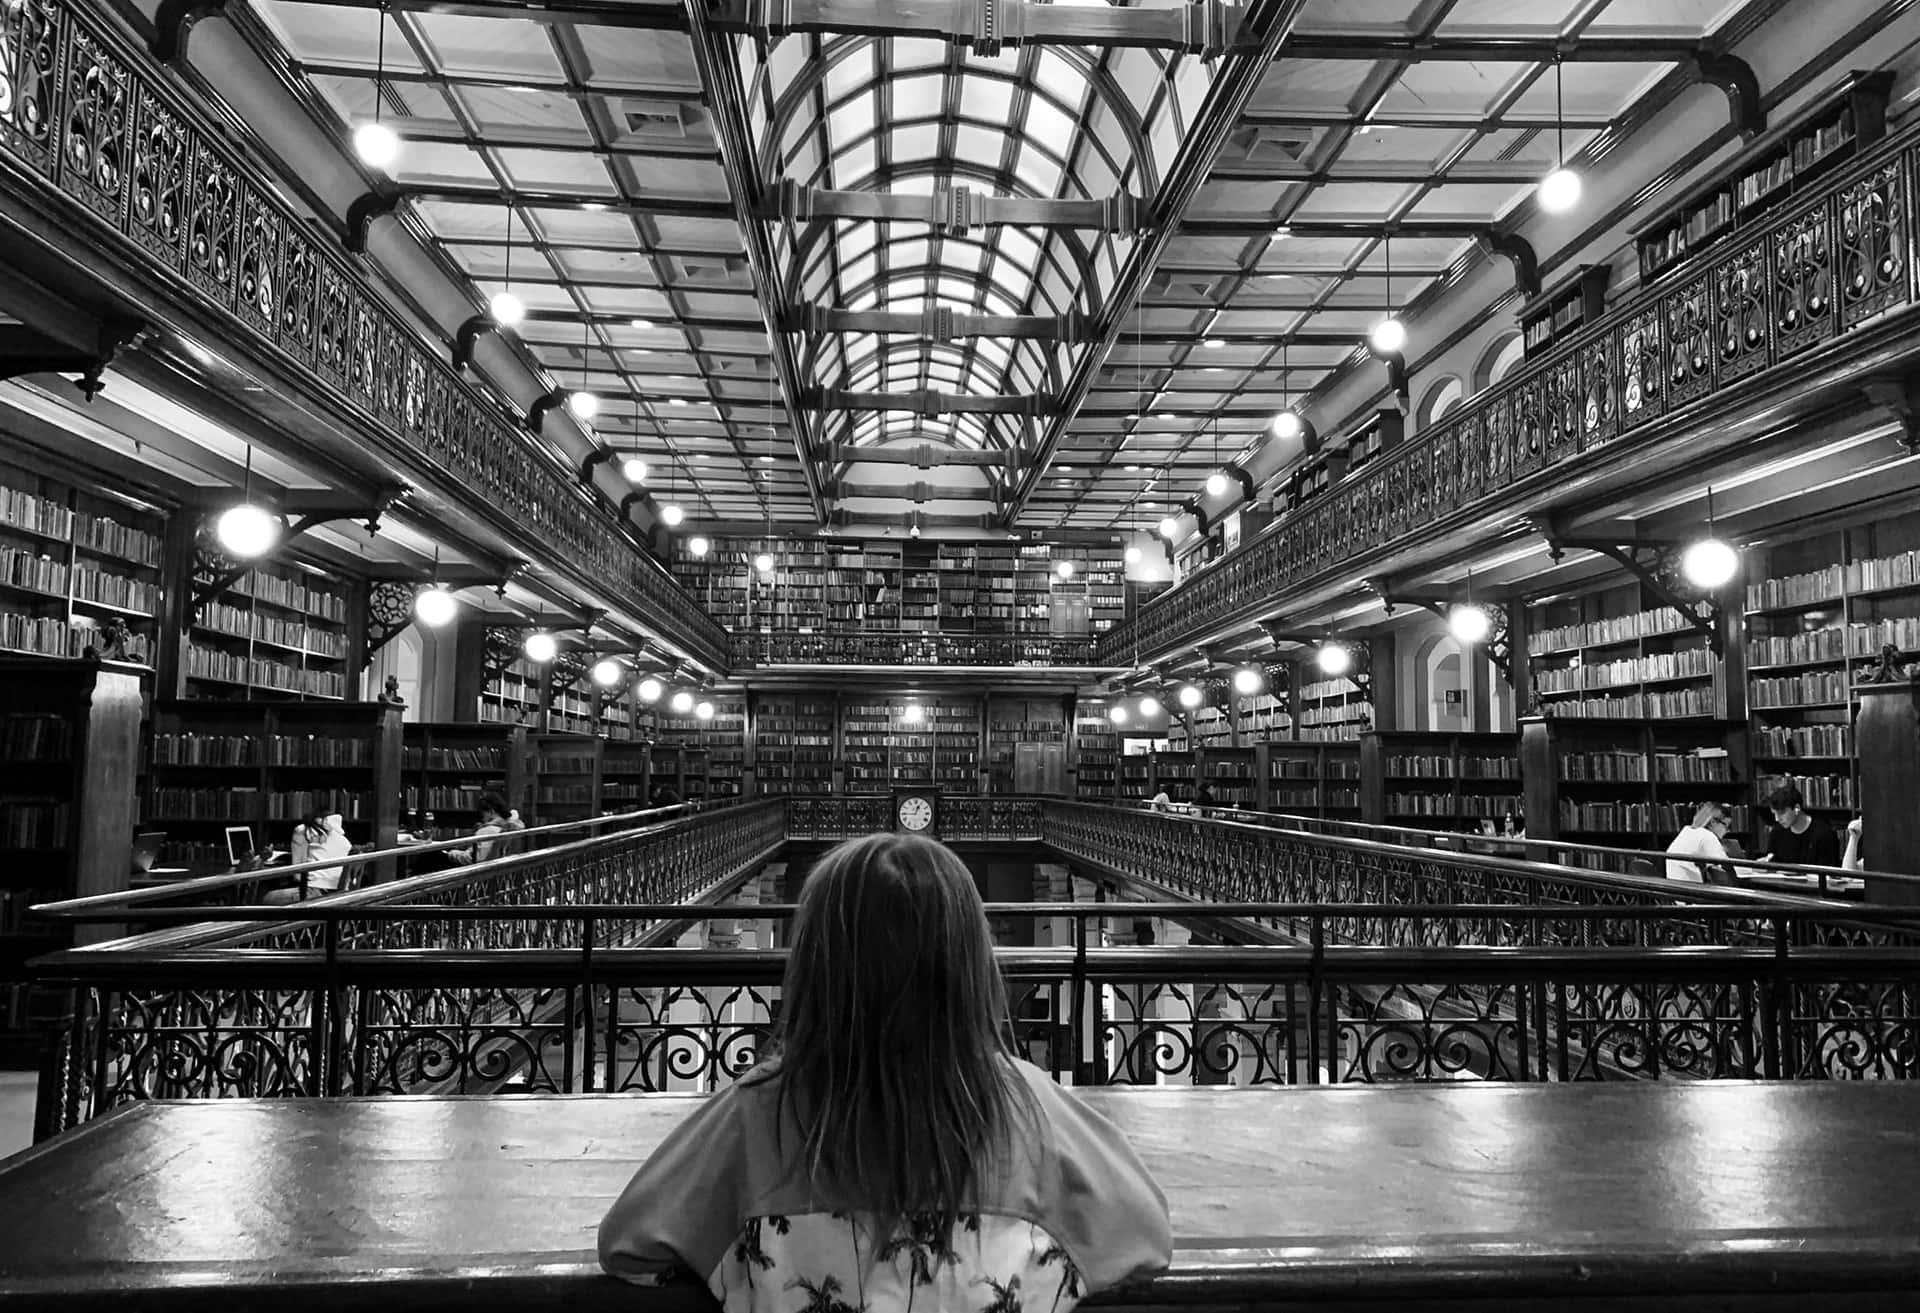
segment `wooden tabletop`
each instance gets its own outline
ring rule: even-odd
[[[1170,1196],[1177,1249],[1173,1270],[1150,1285],[1100,1302],[1422,1309],[1522,1300],[1530,1308],[1676,1308],[1675,1295],[1716,1296],[1697,1308],[1920,1308],[1920,1087],[1891,1083],[1724,1084],[1470,1085],[1303,1089],[1094,1091],[1084,1097],[1123,1127]],[[702,1291],[642,1291],[601,1276],[593,1251],[599,1218],[650,1148],[695,1104],[690,1096],[513,1097],[144,1103],[0,1163],[0,1298],[8,1307],[80,1309],[133,1295],[132,1308],[402,1310],[464,1307],[680,1310],[711,1307]],[[1799,1290],[1844,1302],[1778,1303]]]

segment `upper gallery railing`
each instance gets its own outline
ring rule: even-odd
[[[0,6],[0,153],[92,211],[102,225],[127,240],[126,254],[174,274],[180,286],[227,313],[237,328],[316,376],[419,463],[462,489],[473,506],[494,508],[503,526],[550,551],[549,563],[614,592],[638,613],[655,618],[702,660],[719,667],[727,662],[727,634],[579,488],[571,473],[531,443],[449,365],[446,344],[426,341],[384,303],[328,241],[255,181],[202,108],[176,92],[146,54],[124,40],[100,5],[79,0],[9,0]]]
[[[1045,844],[1063,856],[1203,904],[1260,902],[1296,904],[1475,905],[1484,913],[1429,922],[1329,916],[1314,923],[1348,943],[1427,948],[1457,946],[1661,946],[1753,943],[1753,909],[1778,905],[1778,895],[1647,877],[1620,875],[1541,862],[1278,828],[1260,824],[1057,800],[1046,803]],[[1920,917],[1907,914],[1857,916],[1845,905],[1802,903],[1792,925],[1810,943],[1866,947],[1920,946]],[[1615,924],[1603,914],[1608,907],[1683,906],[1691,910],[1652,922],[1630,916]],[[1509,919],[1500,908],[1598,911],[1565,922]],[[1304,921],[1268,927],[1296,939],[1313,927]]]
[[[1091,666],[1094,662],[1095,638],[1085,637],[895,633],[736,633],[732,635],[733,670],[766,665],[822,664],[984,666]]]
[[[1407,535],[1472,508],[1592,452],[1604,451],[1636,429],[1915,301],[1912,204],[1919,126],[1889,136],[1762,229],[1680,265],[1538,360],[1314,499],[1103,636],[1096,648],[1102,662],[1156,656],[1273,605],[1282,594],[1400,542]]]

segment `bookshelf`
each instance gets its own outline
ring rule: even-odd
[[[1733,832],[1751,837],[1753,810],[1741,801],[1751,786],[1745,725],[1736,722],[1610,719],[1589,721],[1547,717],[1522,718],[1520,746],[1526,784],[1526,829],[1528,836],[1643,850],[1662,850],[1703,801],[1720,801],[1734,814]],[[1595,857],[1588,864],[1624,871],[1626,863]]]
[[[482,686],[477,702],[477,718],[483,722],[536,729],[542,727],[543,681],[547,678],[544,668],[520,656]]]
[[[1490,821],[1500,830],[1508,817],[1519,817],[1522,808],[1521,767],[1518,742],[1513,734],[1416,731],[1382,731],[1363,734],[1359,747],[1362,817],[1369,824],[1394,824],[1433,829],[1481,829],[1481,821]]]
[[[1350,743],[1270,742],[1256,746],[1255,759],[1266,786],[1260,805],[1271,811],[1355,822],[1360,819],[1360,750],[1358,740]]]
[[[1754,232],[1779,210],[1782,204],[1886,134],[1886,112],[1896,75],[1890,70],[1853,73],[1832,92],[1797,117],[1755,139],[1708,178],[1664,206],[1634,233],[1641,281],[1649,284],[1692,256]]]
[[[23,965],[32,957],[75,943],[100,942],[121,932],[114,926],[27,922],[24,909],[40,902],[127,889],[136,816],[134,787],[143,701],[143,668],[127,664],[0,657],[0,1065],[29,1065],[41,1045],[29,1011]]]
[[[1574,273],[1527,302],[1520,311],[1525,359],[1535,359],[1604,315],[1606,310],[1606,293],[1613,269],[1609,264],[1581,265]]]
[[[550,824],[598,817],[603,812],[601,792],[605,740],[593,735],[550,732],[540,732],[527,735],[532,793],[532,813],[529,824]]]
[[[358,686],[358,672],[352,669],[349,618],[354,606],[354,586],[315,569],[290,562],[259,565],[207,602],[190,624],[182,656],[183,689],[188,697],[249,699],[264,694],[342,701]],[[195,587],[211,581],[211,574],[196,572]]]
[[[1294,725],[1290,705],[1290,695],[1285,687],[1238,699],[1237,722],[1240,740],[1244,745],[1292,738]],[[1288,668],[1297,673],[1298,666]]]
[[[1223,743],[1218,745],[1203,745],[1196,752],[1196,793],[1201,783],[1211,787],[1216,806],[1252,809],[1260,805],[1259,768],[1255,749],[1251,747],[1234,747]]]
[[[1528,655],[1538,710],[1542,715],[1577,718],[1660,718],[1709,719],[1726,715],[1727,702],[1725,663],[1711,652],[1705,635],[1688,627],[1678,611],[1667,607],[1645,607],[1639,583],[1623,583],[1563,598],[1529,608]]]
[[[838,723],[835,699],[830,692],[759,695],[754,714],[754,783],[759,794],[825,794],[833,791],[834,742]]]
[[[1363,733],[1374,726],[1375,710],[1371,700],[1349,679],[1344,676],[1320,679],[1304,684],[1300,690],[1297,735],[1299,740],[1317,742],[1357,742]]]
[[[340,812],[353,843],[393,847],[403,790],[401,708],[381,703],[188,700],[158,701],[153,708],[145,826],[169,834],[160,858],[163,865],[205,868],[226,866],[225,827],[250,827],[258,850],[289,845],[294,825],[312,813]]]
[[[648,804],[652,785],[650,777],[651,757],[650,744],[628,738],[603,740],[601,763],[600,806],[606,814],[642,809]]]
[[[1065,745],[1067,726],[1064,706],[1058,698],[1015,698],[989,694],[987,701],[988,784],[991,793],[1000,794],[1022,791],[1017,788],[1016,760],[1020,744]],[[977,791],[977,781],[967,791]]]
[[[552,688],[543,727],[548,733],[599,736],[605,732],[599,714],[597,691],[591,687],[583,671],[572,682]]]
[[[867,701],[846,706],[844,755],[846,791],[856,793],[886,792],[896,785],[936,785],[948,792],[971,793],[979,789],[980,702],[969,697],[904,697],[891,701]],[[920,707],[919,720],[908,720],[908,706]]]
[[[480,797],[487,791],[497,791],[524,816],[531,810],[526,787],[526,732],[521,727],[481,723],[415,722],[402,725],[403,810],[416,819],[413,832],[447,840],[469,832],[478,824]]]
[[[1907,661],[1920,654],[1920,511],[1769,547],[1758,563],[1771,575],[1747,587],[1744,614],[1754,774],[1757,795],[1784,781],[1798,785],[1812,810],[1837,827],[1858,812],[1863,783],[1854,727],[1865,676],[1884,644],[1894,646]]]
[[[1119,732],[1107,715],[1104,707],[1082,706],[1077,709],[1074,724],[1075,796],[1084,801],[1110,802],[1121,796],[1117,791],[1119,744]]]
[[[745,786],[745,752],[746,706],[744,694],[712,694],[715,713],[712,719],[704,724],[701,739],[707,753],[707,797],[741,797]]]
[[[152,665],[154,631],[162,600],[161,563],[163,517],[158,510],[85,491],[13,464],[0,462],[0,654],[79,658],[92,646],[107,652],[97,630],[118,620],[134,633],[124,652],[136,664]]]

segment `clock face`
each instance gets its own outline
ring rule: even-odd
[[[934,810],[931,801],[924,797],[913,796],[902,799],[898,804],[897,813],[900,826],[907,831],[918,832],[928,829],[933,822]]]

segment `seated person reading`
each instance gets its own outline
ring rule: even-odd
[[[418,871],[431,872],[454,866],[483,862],[503,853],[503,837],[526,828],[524,822],[499,793],[490,790],[482,794],[479,805],[480,821],[472,837],[474,841],[471,847],[427,854]]]
[[[1831,826],[1806,811],[1801,790],[1793,784],[1783,784],[1767,795],[1766,805],[1773,815],[1773,824],[1767,839],[1765,861],[1801,865],[1836,867],[1841,865],[1842,853],[1837,835]]]
[[[344,832],[344,818],[339,812],[325,815],[311,815],[295,828],[290,846],[290,862],[295,867],[312,862],[351,855],[352,844]],[[343,870],[340,866],[318,868],[295,878],[297,882],[293,887],[268,891],[263,900],[270,904],[288,903],[335,892],[340,888]]]
[[[1729,856],[1723,842],[1730,825],[1730,817],[1719,803],[1707,802],[1697,808],[1691,824],[1681,830],[1667,848],[1666,878],[1696,883],[1706,883],[1706,876],[1700,859],[1726,860]]]

